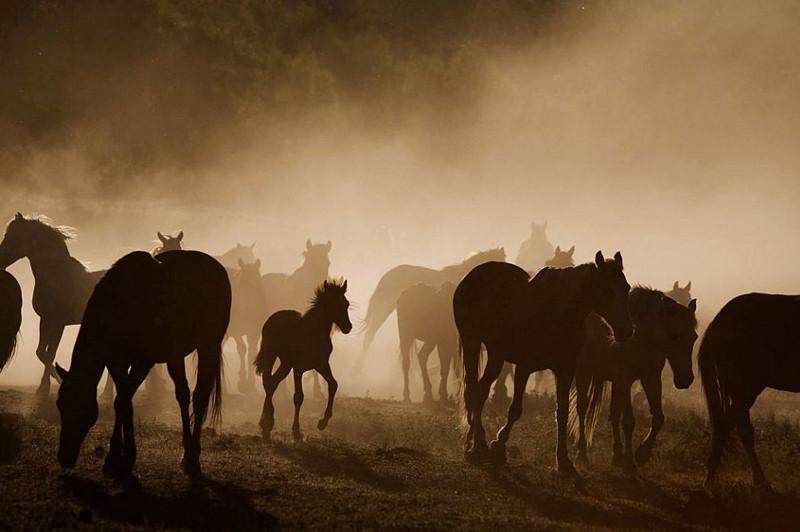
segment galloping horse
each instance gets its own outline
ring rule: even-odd
[[[610,323],[618,337],[625,340],[633,333],[628,310],[628,292],[630,288],[623,272],[622,256],[617,252],[613,260],[606,261],[599,250],[593,263],[562,269],[542,268],[532,280],[523,269],[513,264],[494,262],[475,267],[459,284],[454,295],[453,309],[463,351],[464,369],[464,401],[469,429],[466,442],[466,457],[479,462],[489,457],[497,464],[505,463],[505,448],[513,425],[522,414],[522,400],[530,373],[550,368],[556,375],[557,420],[557,459],[559,471],[565,474],[578,475],[568,457],[566,442],[570,387],[574,376],[577,358],[584,338],[583,323],[590,312],[597,312]],[[505,426],[501,429],[488,451],[481,419],[483,406],[488,396],[490,387],[506,361],[515,364],[513,397]],[[482,343],[487,349],[487,364],[479,381],[479,363]]]
[[[548,241],[546,233],[547,225],[546,220],[543,224],[539,225],[535,223],[531,223],[531,236],[521,244],[514,264],[519,266],[528,272],[533,273],[537,271],[544,265],[546,261],[552,257],[554,252],[552,244]]]
[[[624,343],[616,341],[608,324],[596,314],[590,314],[586,321],[586,339],[578,359],[575,380],[576,401],[572,405],[578,413],[577,427],[574,417],[570,420],[571,433],[578,432],[578,461],[588,464],[587,447],[598,418],[607,382],[611,382],[612,388],[610,421],[613,435],[613,465],[623,466],[628,473],[636,472],[636,464],[643,465],[649,460],[657,436],[665,421],[662,406],[662,372],[667,360],[672,368],[675,388],[687,389],[695,379],[692,370],[692,351],[696,338],[696,301],[692,300],[684,307],[659,291],[637,286],[629,294],[629,305],[634,328],[634,335]],[[631,401],[631,387],[638,379],[642,385],[651,411],[651,427],[645,439],[638,448],[634,457],[632,445],[632,434],[635,423]],[[620,434],[620,416],[625,438],[624,455]]]
[[[443,403],[449,400],[447,385],[451,365],[456,363],[458,351],[457,343],[458,339],[452,312],[452,304],[455,287],[453,283],[446,282],[438,289],[422,284],[416,285],[402,292],[397,302],[397,317],[401,359],[404,378],[403,398],[406,402],[410,401],[409,378],[412,351],[415,347],[416,340],[420,340],[424,343],[417,355],[424,386],[424,403],[433,403],[432,389],[427,366],[428,358],[435,347],[438,351],[440,366],[439,398]]]
[[[253,358],[258,342],[260,328],[267,313],[267,302],[262,284],[262,277],[260,272],[261,262],[258,258],[254,263],[246,263],[239,259],[238,264],[239,268],[235,270],[227,269],[231,283],[232,293],[232,300],[231,317],[227,335],[235,340],[240,363],[238,389],[240,393],[246,393],[254,390],[253,379]],[[247,359],[248,352],[251,356],[251,361]]]
[[[680,286],[678,281],[675,281],[671,290],[665,293],[665,295],[682,305],[687,306],[692,299],[691,292],[692,282],[690,281],[683,287]]]
[[[22,292],[19,284],[13,276],[4,270],[0,270],[0,372],[11,358],[15,350],[17,337],[22,322]]]
[[[755,452],[754,431],[749,412],[756,399],[765,388],[769,388],[798,393],[800,387],[800,296],[752,293],[735,297],[721,309],[706,330],[699,350],[698,363],[712,429],[711,450],[707,465],[708,469],[706,483],[709,487],[714,485],[728,433],[736,426],[750,462],[754,483],[766,487],[768,483]]]
[[[302,440],[299,422],[299,412],[303,402],[302,379],[303,373],[312,369],[319,373],[328,383],[327,406],[323,417],[318,421],[318,430],[324,430],[332,416],[333,401],[339,384],[333,377],[329,361],[333,348],[330,336],[334,324],[346,335],[353,328],[348,314],[349,303],[346,297],[347,281],[340,285],[326,280],[315,292],[310,308],[303,314],[293,310],[281,310],[271,315],[263,325],[261,345],[255,364],[257,373],[261,375],[266,396],[260,421],[263,437],[269,442],[274,424],[273,396],[280,382],[293,370],[294,384],[294,419],[292,429],[294,441]],[[280,360],[278,368],[273,374],[272,370],[276,359]]]
[[[44,365],[44,371],[37,393],[48,394],[50,389],[50,375],[56,376],[52,366],[65,326],[80,324],[86,304],[93,289],[105,271],[88,271],[82,263],[70,255],[66,242],[73,234],[71,228],[55,226],[45,217],[27,218],[18,213],[7,225],[3,240],[0,244],[0,268],[5,268],[24,257],[29,259],[35,282],[33,297],[33,308],[40,317],[39,339],[36,355]]]
[[[423,284],[437,288],[445,282],[457,283],[468,272],[476,266],[491,261],[505,261],[505,252],[503,248],[497,248],[476,253],[459,264],[447,266],[439,270],[420,266],[408,265],[402,265],[394,267],[383,275],[370,299],[365,320],[365,334],[361,362],[363,362],[364,355],[380,327],[396,308],[397,300],[403,291],[417,284]]]
[[[154,249],[152,253],[154,256],[167,251],[174,251],[182,249],[182,242],[184,235],[183,231],[180,231],[176,236],[164,235],[160,232],[157,232],[157,237],[160,243],[160,245]]]
[[[212,420],[218,419],[221,408],[221,344],[228,325],[231,300],[230,285],[224,268],[210,256],[196,251],[170,251],[154,257],[144,252],[133,252],[118,260],[98,284],[89,300],[73,353],[70,370],[55,366],[63,380],[57,402],[62,421],[58,457],[62,467],[74,468],[82,443],[98,416],[96,389],[103,371],[107,367],[116,387],[114,428],[103,470],[110,475],[129,475],[133,470],[136,455],[132,397],[155,363],[166,363],[175,387],[175,395],[181,410],[184,453],[182,466],[189,475],[200,474],[200,435],[210,400],[212,408]],[[192,397],[193,415],[189,414],[190,395],[183,359],[196,349],[198,354],[197,383]]]

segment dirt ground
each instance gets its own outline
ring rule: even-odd
[[[265,444],[258,433],[261,396],[226,395],[223,406],[223,423],[219,432],[207,430],[203,442],[204,480],[190,481],[180,470],[181,449],[177,407],[170,394],[159,400],[141,392],[135,400],[138,453],[137,482],[124,485],[103,476],[101,468],[114,413],[106,407],[84,445],[77,469],[64,474],[55,460],[59,423],[53,397],[39,399],[30,388],[0,389],[0,529],[71,529],[80,528],[129,529],[416,529],[709,529],[795,529],[800,517],[800,428],[785,416],[768,415],[762,403],[757,419],[758,449],[775,490],[771,494],[749,488],[749,470],[738,442],[733,443],[724,463],[725,486],[713,495],[702,490],[708,431],[704,413],[689,405],[667,402],[667,422],[652,460],[633,478],[610,466],[610,433],[604,424],[597,429],[590,465],[581,484],[560,478],[554,469],[553,399],[547,396],[529,396],[523,417],[512,435],[508,464],[503,468],[469,465],[463,460],[459,420],[455,408],[344,397],[337,399],[331,425],[322,433],[315,426],[324,404],[308,399],[303,410],[304,442],[296,444],[290,441],[290,402],[280,402],[274,443]],[[637,439],[643,436],[650,417],[640,409],[637,413]],[[487,413],[488,426],[493,432],[501,422],[500,409]],[[790,416],[794,411],[782,396],[771,397]]]

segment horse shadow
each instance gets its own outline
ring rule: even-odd
[[[315,444],[293,444],[273,443],[273,449],[275,453],[295,463],[316,475],[325,476],[344,477],[386,492],[401,492],[406,491],[408,485],[398,476],[382,474],[377,472],[352,450],[347,448],[320,447]]]
[[[20,435],[22,416],[16,414],[0,413],[0,465],[14,463],[21,452],[22,443],[22,439]]]
[[[261,490],[255,493],[231,483],[221,482],[206,478],[191,482],[186,490],[169,495],[158,495],[142,489],[136,484],[127,485],[120,493],[110,493],[102,483],[89,479],[68,475],[62,478],[62,491],[88,507],[80,512],[82,517],[93,512],[100,518],[123,524],[146,528],[157,527],[180,529],[237,530],[253,530],[276,529],[281,525],[276,517],[255,507],[251,498],[255,494],[272,499],[277,492],[271,489]]]

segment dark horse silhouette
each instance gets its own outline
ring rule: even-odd
[[[409,377],[412,351],[415,347],[416,340],[422,341],[423,345],[417,354],[424,387],[424,395],[423,402],[429,403],[433,402],[432,387],[427,368],[428,358],[434,348],[438,350],[440,365],[439,398],[443,403],[449,399],[447,385],[451,365],[456,363],[458,351],[457,343],[458,339],[452,312],[452,303],[455,287],[454,283],[446,282],[438,289],[422,284],[415,285],[402,293],[397,302],[397,317],[401,359],[404,378],[403,399],[410,402]]]
[[[22,295],[20,286],[14,277],[4,270],[0,270],[0,372],[13,355],[15,349],[17,337],[22,322]]]
[[[623,466],[628,473],[636,472],[636,463],[642,465],[649,460],[657,436],[665,421],[662,406],[662,372],[667,360],[672,368],[675,388],[687,389],[693,383],[692,360],[693,347],[696,339],[696,301],[692,300],[684,307],[659,291],[642,287],[634,287],[629,296],[629,305],[634,328],[634,335],[624,343],[616,341],[608,324],[596,314],[590,314],[586,321],[586,339],[579,355],[575,378],[576,399],[571,405],[578,414],[577,425],[574,416],[570,421],[570,431],[578,436],[578,461],[588,465],[587,448],[601,408],[607,382],[611,382],[612,388],[610,419],[613,437],[613,465]],[[631,387],[638,379],[642,385],[651,411],[651,427],[645,439],[636,451],[635,460],[632,446],[632,435],[635,423],[631,399]],[[625,438],[624,454],[620,434],[620,417]]]
[[[292,430],[294,441],[302,440],[299,422],[299,413],[304,397],[302,389],[302,376],[306,371],[315,370],[328,382],[327,406],[323,417],[318,423],[319,430],[325,429],[332,415],[333,401],[339,385],[332,375],[329,359],[333,348],[330,336],[334,324],[346,335],[353,328],[347,311],[350,305],[346,297],[347,281],[340,285],[326,280],[315,292],[310,308],[303,315],[294,310],[281,310],[271,315],[263,325],[261,343],[255,364],[257,374],[261,375],[266,394],[260,424],[264,438],[269,441],[274,423],[273,396],[280,382],[293,370],[294,382],[294,403],[295,409]],[[280,362],[276,372],[271,372],[277,358]]]
[[[535,223],[531,223],[531,233],[528,239],[521,243],[516,259],[515,264],[529,272],[534,273],[544,266],[546,261],[552,257],[554,252],[552,244],[548,241],[546,233],[547,225],[546,220],[543,224],[539,225]]]
[[[136,458],[132,397],[155,363],[166,363],[175,387],[175,395],[180,407],[182,421],[184,454],[182,466],[189,475],[200,474],[200,435],[210,400],[213,420],[218,419],[221,407],[221,344],[228,325],[231,300],[230,284],[223,266],[207,254],[193,251],[170,251],[154,257],[144,252],[133,252],[118,260],[97,285],[88,303],[75,346],[69,371],[56,367],[63,380],[56,403],[62,416],[58,458],[63,467],[71,468],[76,464],[81,444],[98,417],[96,387],[104,369],[108,369],[116,388],[114,428],[104,469],[107,474],[126,475],[131,473]],[[190,394],[185,372],[184,358],[197,349],[198,355],[197,383],[192,397],[193,419],[189,415]]]
[[[374,292],[370,298],[365,323],[365,335],[363,343],[362,361],[365,353],[380,327],[396,308],[397,300],[403,291],[417,284],[423,284],[437,288],[445,282],[457,283],[468,272],[476,266],[491,261],[505,261],[505,252],[503,248],[497,248],[476,253],[459,264],[451,265],[438,270],[421,266],[409,265],[402,265],[392,268],[382,276]]]
[[[711,450],[708,460],[706,484],[710,487],[715,484],[726,440],[730,430],[736,427],[750,462],[754,484],[766,487],[769,485],[755,453],[754,429],[750,417],[750,409],[764,388],[800,393],[800,296],[753,293],[735,297],[721,309],[706,330],[699,350],[698,363],[712,429]]]
[[[258,258],[254,263],[246,263],[240,259],[236,271],[227,267],[232,289],[232,300],[231,317],[227,335],[234,339],[240,359],[238,389],[240,393],[246,393],[254,390],[253,377],[253,364],[260,328],[267,313],[267,303],[260,270],[261,262]],[[248,353],[252,359],[248,360]]]
[[[66,242],[73,235],[72,228],[54,226],[46,217],[28,218],[18,213],[7,225],[3,240],[0,244],[0,268],[5,268],[24,257],[29,259],[35,282],[32,300],[34,310],[40,317],[39,339],[36,355],[44,365],[44,371],[37,393],[48,394],[50,389],[50,375],[56,376],[52,366],[65,326],[80,324],[86,304],[95,285],[105,271],[90,272],[82,263],[70,255]]]
[[[532,280],[521,267],[506,263],[493,262],[476,267],[459,283],[454,296],[453,309],[463,351],[464,369],[464,400],[469,427],[466,443],[467,458],[476,461],[491,458],[495,463],[503,464],[506,457],[505,448],[513,425],[522,413],[522,401],[530,372],[551,369],[556,377],[557,421],[557,458],[559,472],[578,475],[568,457],[566,442],[570,387],[574,376],[577,357],[583,342],[583,323],[590,312],[597,312],[610,323],[618,337],[625,340],[632,334],[627,295],[630,288],[623,272],[622,256],[617,252],[613,260],[606,261],[598,250],[595,262],[565,269],[542,268]],[[488,451],[481,419],[483,406],[488,396],[490,387],[506,361],[515,364],[513,398],[509,409],[507,422]],[[479,381],[479,362],[482,343],[486,348],[488,359]]]

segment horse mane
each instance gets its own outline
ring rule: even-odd
[[[27,222],[32,223],[40,227],[50,235],[64,241],[72,239],[77,236],[77,231],[74,227],[63,225],[57,225],[48,217],[44,215],[33,215],[29,217],[24,216],[21,218],[15,217],[8,223],[7,227],[17,220],[23,220]]]
[[[319,308],[328,299],[333,296],[342,296],[346,291],[343,279],[337,279],[324,282],[315,289],[314,294],[310,302],[309,310]]]
[[[636,323],[639,317],[643,316],[651,309],[659,307],[663,307],[673,312],[680,313],[684,311],[690,317],[693,328],[697,326],[696,316],[685,307],[678,303],[661,291],[647,286],[639,285],[635,285],[631,290],[629,297],[630,312],[632,320]]]

